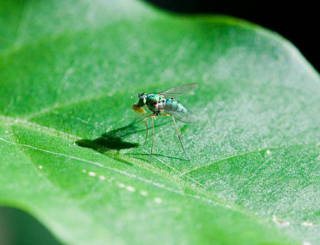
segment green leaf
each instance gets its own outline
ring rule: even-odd
[[[30,213],[47,226],[61,242],[71,244],[142,244],[316,244],[320,239],[320,213],[317,206],[320,196],[319,166],[320,108],[319,76],[292,45],[282,38],[259,27],[229,17],[183,16],[168,14],[136,1],[20,1],[2,0],[0,10],[0,114],[0,173],[0,204],[19,208]],[[143,122],[134,123],[135,116],[130,106],[138,100],[129,98],[143,92],[160,92],[189,82],[198,83],[200,87],[193,96],[182,96],[179,101],[200,118],[197,123],[188,125],[178,123],[184,145],[192,162],[186,161],[170,118],[160,118],[156,120],[153,162],[149,162],[151,135],[143,147],[145,131]]]

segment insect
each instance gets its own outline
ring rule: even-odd
[[[171,116],[182,148],[185,154],[189,161],[191,161],[187,154],[185,150],[178,130],[176,125],[175,118],[183,122],[190,123],[196,121],[196,117],[189,112],[184,106],[175,99],[179,96],[186,94],[198,88],[198,84],[192,83],[176,87],[163,92],[150,94],[142,93],[137,95],[139,99],[138,103],[134,104],[132,108],[135,112],[142,114],[146,114],[146,106],[152,113],[151,115],[144,117],[143,121],[145,122],[146,126],[146,134],[145,143],[148,136],[148,128],[147,119],[151,117],[152,123],[152,143],[150,157],[150,162],[152,162],[152,158],[154,139],[154,119],[158,116]]]

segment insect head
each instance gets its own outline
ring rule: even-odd
[[[147,98],[147,94],[145,93],[140,94],[139,92],[138,96],[139,98],[138,105],[139,107],[143,107],[146,103]]]

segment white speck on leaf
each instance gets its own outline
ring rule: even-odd
[[[147,196],[149,194],[145,191],[140,191],[140,194],[143,196]]]
[[[126,186],[128,187],[126,189],[131,192],[134,192],[135,190],[135,188],[130,186]]]
[[[118,185],[120,188],[124,188],[125,186],[126,185],[122,183],[118,183]]]
[[[305,221],[301,223],[301,225],[306,226],[313,226],[314,224],[310,222],[306,221]]]
[[[277,225],[282,226],[286,226],[290,225],[290,222],[288,221],[284,221],[276,217],[276,214],[275,216],[274,214],[272,219]]]
[[[161,203],[162,201],[162,199],[158,197],[154,198],[154,201],[157,203]]]
[[[92,177],[96,176],[96,173],[94,172],[89,172],[88,175],[90,176],[94,176]]]

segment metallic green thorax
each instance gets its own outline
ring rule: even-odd
[[[170,111],[175,111],[183,113],[187,113],[187,110],[184,106],[174,99],[173,98],[167,99],[162,96],[158,94],[151,94],[147,95],[145,94],[141,94],[145,96],[139,96],[139,100],[138,104],[139,106],[144,103],[154,114],[159,115],[165,110]]]

